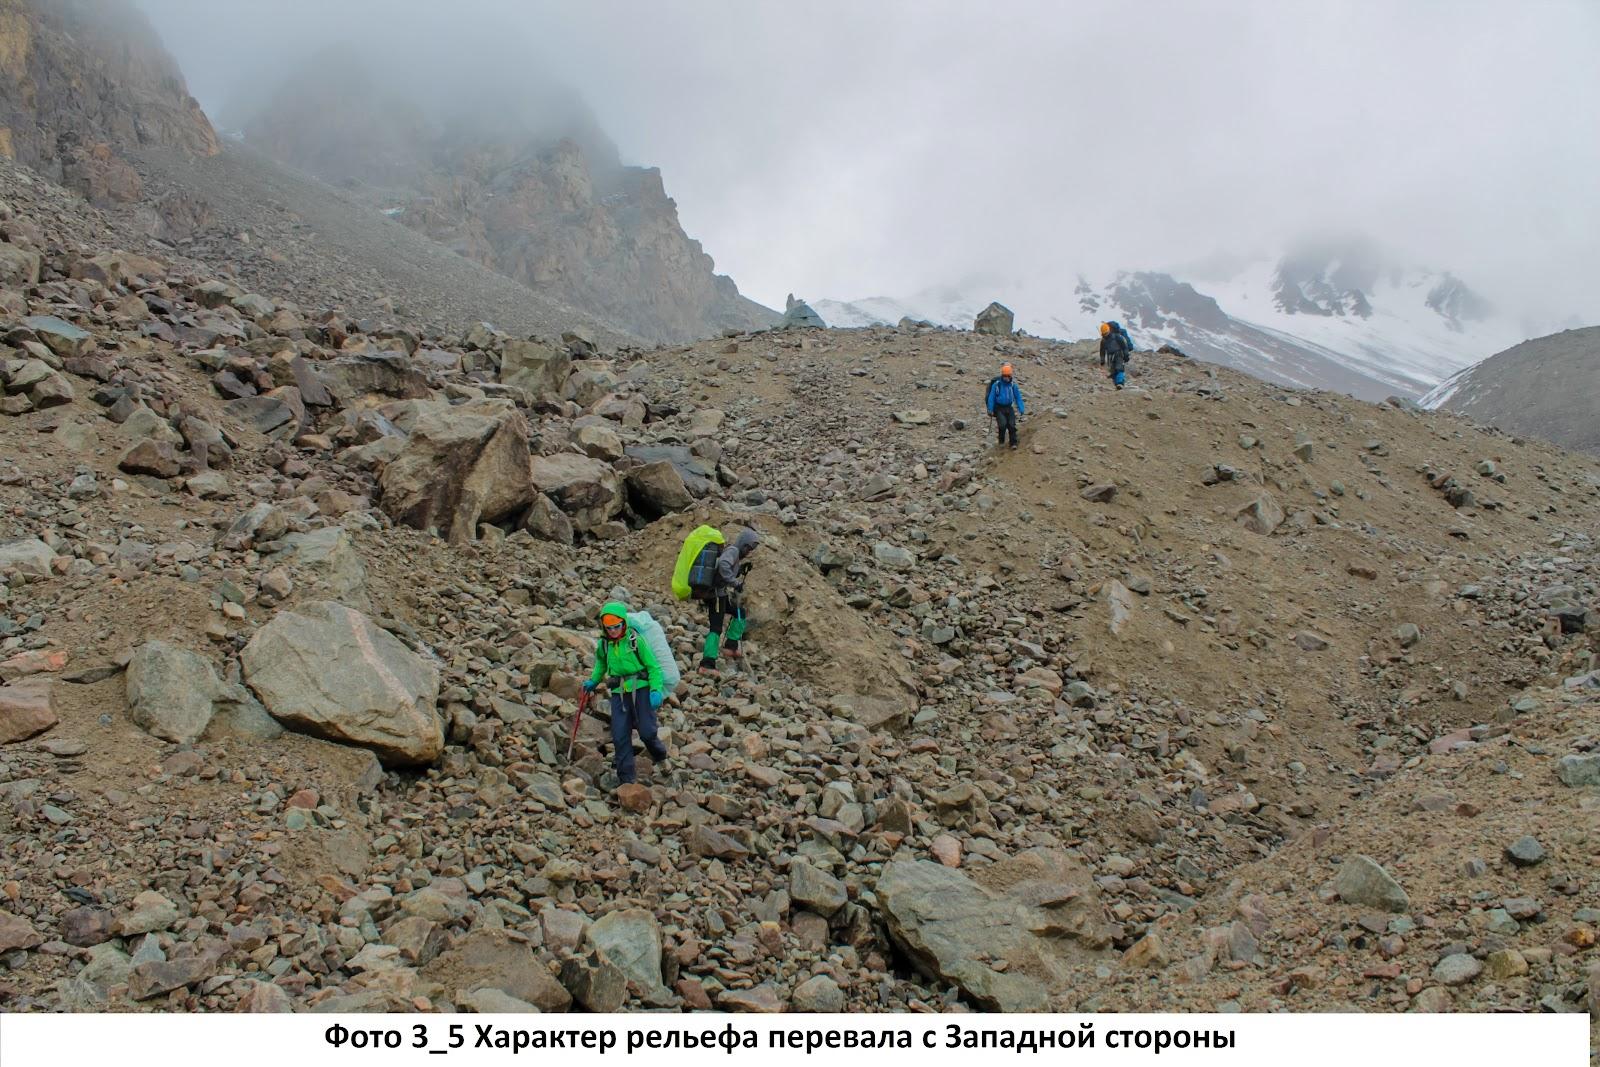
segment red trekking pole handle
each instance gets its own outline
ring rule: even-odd
[[[579,698],[571,729],[567,754],[567,758],[570,763],[582,716],[591,696],[591,690],[584,689]]]

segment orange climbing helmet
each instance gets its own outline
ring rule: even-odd
[[[1107,336],[1111,331],[1111,325],[1107,322],[1102,322],[1100,325],[1100,333],[1102,337]]]
[[[1000,372],[1001,376],[1005,378],[1010,378],[1013,374],[1013,368],[1010,363],[1006,363],[1001,367]]]

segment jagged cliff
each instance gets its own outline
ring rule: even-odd
[[[472,260],[651,339],[682,340],[774,323],[778,316],[739,295],[733,280],[715,273],[712,258],[684,232],[658,169],[624,166],[615,148],[581,103],[564,90],[536,84],[452,87],[452,101],[423,105],[382,84],[344,50],[322,54],[314,63],[319,77],[294,77],[240,122],[247,141],[271,156],[362,194],[398,220]]]
[[[146,19],[128,5],[98,0],[0,0],[0,155],[28,165],[98,203],[138,201],[143,190],[139,176],[118,151],[140,145],[158,145],[209,157],[221,151],[213,128],[187,89],[183,78]]]

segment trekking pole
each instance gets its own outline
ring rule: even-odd
[[[573,751],[581,720],[592,693],[588,690],[583,690],[578,701],[576,710],[572,724],[566,758],[570,764]]]

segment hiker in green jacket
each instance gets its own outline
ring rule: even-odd
[[[620,784],[635,783],[636,774],[632,735],[635,729],[658,769],[663,769],[669,754],[658,736],[657,711],[664,699],[664,682],[661,669],[648,641],[641,639],[628,622],[626,604],[612,600],[601,609],[602,636],[597,644],[594,669],[582,688],[592,693],[604,679],[610,688],[611,726],[615,768]]]

